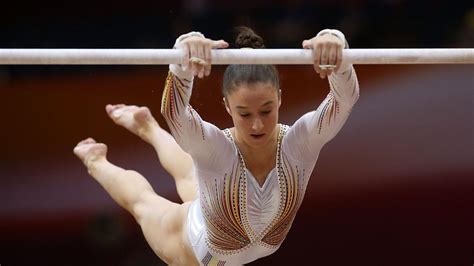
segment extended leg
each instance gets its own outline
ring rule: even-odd
[[[96,179],[118,204],[130,212],[135,218],[140,225],[145,236],[152,249],[161,259],[170,264],[181,265],[190,265],[195,264],[196,260],[185,235],[186,216],[189,203],[183,204],[176,204],[156,194],[146,179],[137,172],[123,169],[109,162],[106,158],[107,148],[105,144],[97,143],[90,138],[81,142],[74,148],[74,152],[83,162],[87,168],[90,175]]]
[[[162,129],[146,107],[130,106],[121,104],[119,105],[107,105],[106,110],[112,120],[117,124],[127,129],[141,138],[146,142],[152,145],[155,149],[161,164],[173,177],[175,181],[178,193],[183,202],[194,200],[197,196],[197,182],[193,172],[193,164],[191,156],[182,150],[171,135],[166,130]]]

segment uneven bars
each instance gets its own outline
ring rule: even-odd
[[[52,64],[59,65],[164,65],[176,63],[180,63],[183,56],[183,51],[175,49],[0,49],[0,65],[48,65]],[[354,64],[474,64],[474,49],[470,48],[445,48],[441,49],[346,49],[343,56],[344,61]],[[312,64],[312,50],[298,49],[224,49],[212,51],[212,65],[245,64]]]

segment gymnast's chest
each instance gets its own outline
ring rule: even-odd
[[[247,216],[248,221],[254,232],[258,234],[264,230],[266,226],[270,224],[272,220],[276,218],[281,203],[280,200],[280,188],[278,183],[276,167],[265,177],[265,181],[261,186],[259,183],[250,171],[246,170],[246,175],[247,179],[246,182],[247,186],[242,189],[246,189],[246,206],[242,210],[247,212],[243,215]]]

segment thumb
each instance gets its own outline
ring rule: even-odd
[[[311,41],[309,40],[304,40],[302,43],[302,47],[305,49],[310,49],[314,48]]]
[[[212,44],[212,48],[215,49],[226,48],[230,45],[225,41],[223,40],[219,40],[217,41],[213,41]]]

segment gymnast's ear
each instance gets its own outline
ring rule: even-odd
[[[223,96],[223,100],[227,113],[232,116],[230,107],[229,106],[227,99],[224,97]]]

